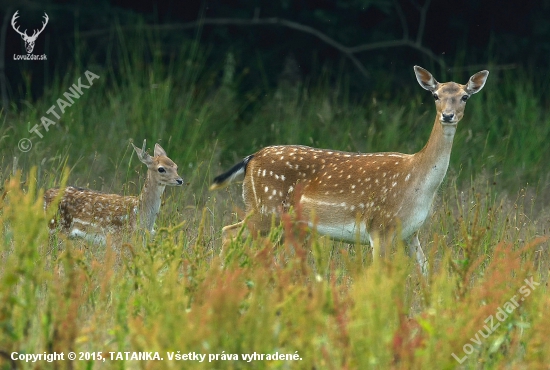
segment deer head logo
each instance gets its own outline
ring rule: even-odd
[[[32,53],[34,48],[35,42],[40,33],[43,31],[47,24],[49,19],[45,12],[44,15],[45,22],[42,22],[42,28],[39,30],[34,30],[31,36],[27,35],[26,28],[24,32],[19,31],[19,26],[16,27],[16,20],[19,16],[17,10],[12,18],[11,23],[12,26],[15,31],[20,34],[25,43],[25,47],[28,54]]]

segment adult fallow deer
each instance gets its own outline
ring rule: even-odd
[[[225,173],[215,178],[211,189],[220,188],[228,184],[239,175],[244,174],[243,197],[253,232],[266,232],[270,228],[272,215],[277,215],[294,205],[296,188],[300,189],[298,195],[305,216],[311,226],[315,225],[318,232],[339,240],[369,242],[374,248],[372,235],[376,235],[380,245],[380,254],[384,255],[384,248],[400,230],[400,238],[408,243],[410,255],[414,254],[422,270],[426,271],[427,261],[419,242],[417,232],[427,217],[436,193],[447,171],[452,145],[458,122],[462,119],[467,100],[482,89],[490,72],[484,70],[473,75],[465,85],[452,82],[440,83],[425,69],[415,65],[414,71],[420,86],[433,94],[437,111],[434,125],[429,139],[423,149],[413,155],[390,152],[363,154],[290,145],[266,147],[249,156]],[[243,221],[223,228],[223,237],[226,241],[242,226]],[[317,220],[310,220],[313,213]]]

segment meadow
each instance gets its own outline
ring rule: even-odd
[[[398,242],[387,259],[373,265],[370,247],[331,241],[291,222],[301,210],[285,216],[266,238],[241,240],[221,250],[221,228],[243,216],[240,184],[217,192],[208,192],[211,179],[248,154],[270,144],[297,144],[360,152],[395,151],[411,154],[421,149],[429,137],[435,112],[432,96],[417,85],[411,65],[409,78],[398,92],[382,87],[359,98],[349,96],[346,79],[313,81],[281,82],[275,89],[262,86],[243,95],[239,89],[240,70],[231,55],[218,67],[206,67],[206,51],[194,43],[185,43],[167,59],[153,38],[141,43],[118,42],[108,63],[85,62],[77,53],[72,69],[58,72],[44,87],[44,93],[36,100],[26,91],[0,117],[0,369],[12,368],[11,354],[88,352],[85,358],[52,362],[17,362],[17,368],[137,369],[180,368],[207,369],[494,369],[547,369],[550,363],[548,282],[550,221],[550,146],[550,104],[540,94],[548,88],[529,69],[492,70],[485,88],[468,102],[464,119],[459,123],[448,172],[429,217],[420,231],[420,240],[430,259],[430,274],[424,278]],[[47,223],[54,211],[43,212],[43,190],[66,183],[119,194],[139,194],[146,168],[134,156],[129,140],[140,143],[147,138],[149,151],[158,141],[177,164],[187,187],[167,189],[157,224],[157,236],[132,235],[123,246],[98,246],[48,233]],[[40,137],[28,133],[50,109],[79,78],[86,84],[86,70],[98,76]],[[439,81],[464,82],[477,70],[440,74],[426,66]],[[123,352],[157,352],[163,360],[127,360]],[[22,137],[32,140],[32,148],[24,153],[17,147]]]

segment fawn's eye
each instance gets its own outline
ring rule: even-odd
[[[439,100],[439,98],[437,94],[435,93],[434,92],[433,96],[435,100],[435,101]]]
[[[164,167],[159,167],[158,170],[159,173],[165,173],[166,171]]]
[[[463,95],[461,99],[464,103],[465,102],[468,100],[469,96],[467,95]]]

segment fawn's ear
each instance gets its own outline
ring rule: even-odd
[[[148,166],[152,164],[153,162],[151,157],[146,151],[146,140],[144,140],[142,149],[137,148],[132,142],[132,145],[140,161]]]
[[[155,145],[154,152],[154,156],[161,156],[159,155],[167,156],[167,155],[164,149],[157,143]]]
[[[469,95],[474,94],[480,91],[484,86],[488,77],[489,73],[489,71],[485,70],[478,72],[472,76],[470,78],[466,86],[466,90]]]
[[[421,87],[431,92],[432,92],[436,91],[439,85],[439,84],[435,79],[430,72],[423,68],[418,66],[414,66],[414,72],[416,76],[417,80]]]

